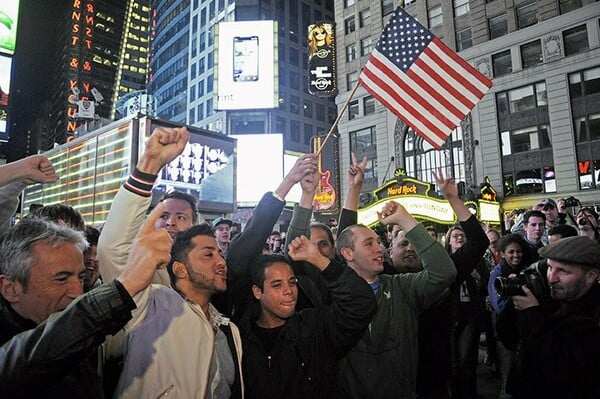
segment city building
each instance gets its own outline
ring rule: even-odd
[[[333,21],[333,0],[306,1],[212,0],[157,0],[154,5],[155,13],[151,65],[152,76],[149,91],[157,100],[157,116],[177,122],[196,126],[230,135],[266,133],[282,133],[284,150],[306,152],[310,150],[310,140],[313,136],[326,133],[335,119],[337,110],[332,97],[319,97],[309,94],[307,88],[307,27],[316,21]],[[216,59],[218,52],[215,48],[215,34],[218,23],[236,21],[262,21],[273,20],[277,22],[278,36],[277,60],[278,106],[274,108],[254,109],[218,110],[216,104]]]
[[[436,151],[360,87],[349,103],[349,111],[339,123],[341,165],[348,165],[352,150],[360,157],[367,154],[370,160],[364,192],[375,189],[398,168],[406,169],[407,174],[428,182],[434,182],[431,171],[441,165],[459,181],[465,182],[467,194],[474,191],[488,176],[505,210],[531,207],[538,199],[576,196],[583,204],[600,205],[596,189],[600,187],[600,113],[600,3],[592,0],[517,0],[510,2],[495,0],[408,0],[401,3],[406,10],[444,42],[493,81],[493,87],[453,133],[441,151]],[[390,0],[335,0],[338,47],[338,76],[340,95],[335,99],[339,109],[345,103],[385,24],[398,2]]]
[[[148,79],[150,34],[150,0],[75,0],[49,6],[56,8],[50,11],[42,7],[27,6],[25,16],[43,19],[48,15],[52,16],[46,30],[37,36],[49,50],[43,60],[43,71],[38,73],[45,77],[43,82],[31,81],[19,77],[23,86],[35,85],[42,86],[44,94],[33,101],[29,97],[19,98],[13,105],[21,111],[20,102],[27,102],[27,112],[23,112],[9,130],[13,159],[52,148],[55,143],[63,143],[78,134],[101,126],[114,119],[116,104],[120,96],[136,91],[145,90]],[[24,149],[22,142],[28,143]]]

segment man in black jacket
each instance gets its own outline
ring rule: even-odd
[[[317,308],[307,308],[297,314],[295,310],[298,294],[295,274],[285,257],[278,255],[266,255],[259,258],[252,270],[252,292],[259,305],[259,309],[249,307],[240,324],[244,348],[243,369],[247,398],[329,398],[334,396],[336,363],[362,336],[376,309],[375,299],[369,286],[352,270],[322,255],[316,246],[302,235],[289,243],[289,255],[293,260],[308,262],[320,271],[328,286],[332,301],[330,305]]]
[[[97,348],[104,340],[106,335],[116,333],[131,317],[131,310],[136,308],[132,298],[149,284],[158,266],[164,266],[168,262],[171,240],[165,230],[154,231],[153,225],[162,212],[162,204],[150,216],[138,234],[129,255],[127,266],[117,280],[100,286],[83,295],[82,277],[84,273],[83,254],[86,244],[83,233],[37,218],[26,218],[9,230],[0,243],[0,369],[0,392],[7,397],[84,398],[104,398],[101,381],[97,371]]]
[[[521,342],[516,354],[518,367],[513,367],[509,379],[507,390],[515,398],[571,398],[588,399],[600,397],[600,361],[600,287],[597,281],[600,274],[600,245],[587,237],[578,236],[561,239],[541,249],[538,254],[547,258],[548,268],[546,273],[552,299],[541,304],[528,287],[522,287],[526,295],[513,296],[512,299],[518,312],[518,324]]]

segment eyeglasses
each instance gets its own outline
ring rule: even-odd
[[[324,31],[315,31],[315,35],[324,35],[327,33]]]

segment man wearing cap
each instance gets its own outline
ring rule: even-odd
[[[228,251],[231,238],[231,228],[233,224],[231,220],[221,217],[215,219],[212,223],[213,227],[213,234],[222,253],[225,258]]]
[[[525,285],[523,289],[526,295],[512,297],[516,309],[520,311],[518,317],[518,326],[521,336],[520,347],[517,352],[519,362],[511,371],[508,388],[515,398],[600,398],[600,325],[600,287],[597,280],[600,273],[600,245],[586,237],[566,237],[539,250],[540,255],[546,258],[548,263],[547,276],[552,300],[542,304]]]

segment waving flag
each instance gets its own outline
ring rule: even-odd
[[[360,76],[359,80],[363,87],[416,132],[437,149],[441,148],[446,139],[489,89],[492,82],[445,45],[436,37],[399,6],[393,13]]]

